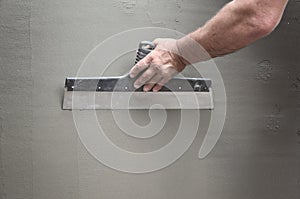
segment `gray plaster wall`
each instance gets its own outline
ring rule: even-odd
[[[168,0],[164,1],[148,0],[114,0],[110,1],[82,0],[75,1],[67,0],[0,0],[0,167],[0,199],[93,199],[166,198],[179,199],[183,198],[230,199],[300,199],[300,193],[300,62],[299,58],[300,46],[300,3],[296,0],[290,0],[282,22],[272,35],[234,54],[214,60],[222,74],[226,88],[228,100],[228,108],[225,126],[221,137],[211,154],[205,160],[199,160],[197,156],[202,140],[209,113],[204,113],[202,125],[192,146],[180,159],[170,166],[160,171],[139,175],[122,173],[111,169],[100,163],[91,156],[79,140],[71,112],[61,110],[64,80],[65,76],[74,76],[87,53],[100,42],[114,34],[128,29],[149,26],[165,27],[187,33],[199,27],[215,14],[228,1],[220,0]],[[163,131],[165,135],[149,143],[145,141],[134,142],[122,134],[112,119],[110,111],[98,112],[101,121],[113,140],[124,147],[141,150],[149,150],[161,145],[173,136],[179,112],[170,111],[170,120]],[[147,112],[132,112],[133,117],[147,119]],[[140,119],[140,123],[146,122]]]

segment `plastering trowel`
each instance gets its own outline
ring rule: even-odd
[[[103,109],[186,109],[213,109],[213,101],[211,85],[211,80],[203,78],[187,78],[175,77],[168,82],[159,92],[144,92],[142,87],[135,89],[133,85],[137,77],[135,78],[130,78],[128,73],[127,75],[116,77],[89,77],[85,78],[81,77],[68,77],[65,81],[65,90],[63,104],[63,110],[69,110],[76,109],[80,110]],[[155,48],[155,45],[151,42],[144,41],[140,43],[138,50],[137,49],[136,63],[143,58]]]

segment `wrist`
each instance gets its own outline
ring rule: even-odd
[[[176,45],[179,53],[179,55],[182,59],[182,62],[186,64],[187,65],[199,62],[204,61],[211,59],[211,58],[208,52],[202,47],[200,43],[199,43],[195,40],[189,35],[187,35],[181,38],[176,41]]]
[[[174,61],[173,65],[174,65],[177,71],[179,72],[183,71],[186,66],[190,64],[188,63],[187,62],[184,58],[180,56],[180,53],[176,52],[178,53],[170,53],[171,56]]]
[[[179,39],[177,39],[175,45],[176,43],[177,53],[177,58],[182,65],[184,65],[185,68],[186,66],[191,64],[185,57],[183,53],[182,54],[181,45]]]

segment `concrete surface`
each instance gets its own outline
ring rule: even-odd
[[[104,166],[93,158],[86,150],[78,138],[71,112],[61,110],[62,90],[65,76],[74,76],[86,54],[96,45],[113,34],[132,28],[148,26],[166,27],[187,33],[195,29],[211,17],[229,0],[168,0],[164,1],[148,0],[115,0],[111,1],[81,0],[76,1],[64,0],[0,0],[0,151],[0,199],[89,199],[98,198],[105,199],[154,198],[191,199],[196,198],[221,199],[300,199],[300,70],[299,63],[300,41],[299,37],[300,25],[300,3],[296,0],[291,0],[280,25],[272,35],[232,55],[215,60],[223,76],[228,96],[228,109],[226,122],[221,138],[211,154],[205,160],[198,160],[197,155],[207,120],[203,124],[195,141],[187,153],[175,163],[165,169],[153,173],[137,175],[121,173]],[[145,141],[135,143],[123,134],[113,122],[109,110],[99,113],[103,127],[109,130],[112,139],[125,148],[144,150],[150,150],[159,146],[172,137],[178,119],[176,111],[170,112],[170,120],[163,132],[166,133],[150,144]],[[131,113],[137,120],[142,115],[146,118],[146,113]]]

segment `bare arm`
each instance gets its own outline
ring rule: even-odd
[[[147,69],[138,79],[135,83],[136,88],[146,84],[144,91],[152,90],[157,91],[177,73],[182,71],[188,63],[193,63],[232,53],[271,33],[279,23],[288,0],[234,0],[222,8],[217,14],[202,27],[197,30],[178,40],[166,39],[159,39],[155,41],[157,48],[135,66],[132,69],[130,73],[133,78],[142,71]],[[207,53],[204,55],[200,50],[196,51],[193,42],[201,45]],[[186,53],[188,56],[184,56]]]
[[[228,54],[236,51],[271,33],[279,23],[288,0],[234,0],[221,9],[218,14],[205,24],[205,25],[194,32],[187,35],[202,45],[212,58]],[[180,42],[184,48],[184,43]],[[184,38],[182,38],[183,42]]]

